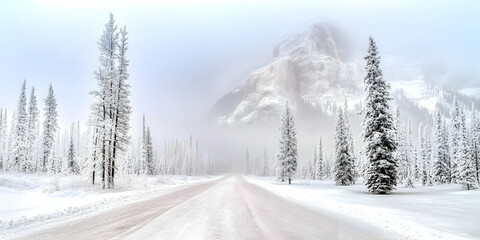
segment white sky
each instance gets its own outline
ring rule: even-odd
[[[7,107],[10,112],[15,108],[22,80],[27,79],[28,87],[35,85],[39,102],[43,103],[50,81],[54,86],[58,98],[60,119],[63,126],[69,126],[72,121],[86,121],[91,101],[88,93],[96,87],[93,72],[97,67],[98,50],[96,44],[111,10],[119,26],[126,24],[130,35],[130,69],[134,112],[133,125],[140,126],[141,113],[145,113],[158,142],[175,137],[183,138],[190,132],[195,132],[191,123],[208,110],[218,98],[238,84],[253,70],[268,62],[275,44],[283,36],[297,32],[318,21],[324,21],[334,24],[353,44],[353,52],[360,60],[370,34],[376,38],[382,54],[400,56],[404,61],[421,62],[435,61],[447,66],[449,70],[459,73],[480,86],[479,76],[480,70],[480,1],[363,1],[351,0],[329,1],[227,1],[211,0],[153,1],[85,0],[81,1],[41,0],[23,1],[5,0],[0,2],[0,107]]]

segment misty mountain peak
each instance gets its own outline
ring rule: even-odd
[[[331,57],[335,59],[340,60],[336,43],[332,34],[330,26],[324,23],[316,23],[304,31],[292,36],[287,37],[278,43],[274,49],[273,55],[274,59],[275,59],[287,56],[296,57],[312,54],[323,55]]]

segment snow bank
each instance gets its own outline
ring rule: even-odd
[[[219,177],[165,176],[120,176],[114,190],[101,190],[99,186],[90,186],[88,176],[56,176],[10,173],[1,173],[0,178],[0,226],[1,238],[20,231],[38,229],[44,227],[45,225],[94,213],[100,210],[105,210],[133,202],[151,198],[174,191],[182,187],[196,183],[215,179]]]
[[[291,186],[277,182],[272,178],[263,178],[249,177],[249,181],[276,194],[306,206],[330,214],[351,217],[396,234],[403,236],[407,239],[480,239],[480,230],[478,226],[480,219],[480,191],[462,191],[459,185],[448,185],[429,187],[418,186],[412,189],[400,187],[394,193],[387,195],[377,195],[368,193],[365,187],[361,182],[351,186],[336,186],[330,181],[297,181]]]

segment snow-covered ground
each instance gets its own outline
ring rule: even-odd
[[[353,186],[335,186],[332,181],[294,181],[292,185],[278,182],[273,178],[248,177],[249,181],[290,200],[333,215],[341,215],[351,217],[403,236],[407,239],[480,239],[480,190],[470,191],[463,191],[459,185],[445,185],[429,187],[418,186],[412,189],[401,186],[394,192],[388,195],[377,195],[368,193],[365,187],[361,181]]]
[[[49,224],[53,224],[81,216],[83,217],[100,210],[104,210],[130,203],[155,197],[197,183],[215,179],[219,177],[163,176],[119,176],[114,190],[100,190],[99,186],[90,186],[88,176],[61,176],[39,175],[12,173],[0,173],[0,233],[0,238],[7,236],[26,229],[30,230],[42,228]]]

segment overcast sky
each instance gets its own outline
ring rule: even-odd
[[[120,25],[127,25],[130,41],[129,57],[134,115],[134,125],[139,126],[142,113],[147,114],[147,121],[160,141],[177,136],[182,138],[189,132],[194,131],[189,123],[209,109],[217,99],[237,85],[253,70],[267,63],[271,57],[274,45],[284,36],[303,30],[313,23],[320,21],[331,23],[353,42],[353,53],[362,55],[366,48],[368,36],[375,36],[382,54],[398,56],[404,61],[419,62],[435,61],[443,64],[453,71],[463,73],[468,77],[480,75],[480,1],[314,1],[197,1],[95,0],[71,1],[56,0],[36,1],[2,0],[0,6],[0,106],[13,110],[18,100],[19,90],[23,79],[27,80],[28,87],[35,86],[39,100],[43,104],[49,83],[53,83],[57,94],[61,124],[66,127],[73,121],[85,121],[88,115],[91,99],[88,93],[96,87],[93,74],[98,64],[97,42],[110,12],[114,14],[116,22]]]

